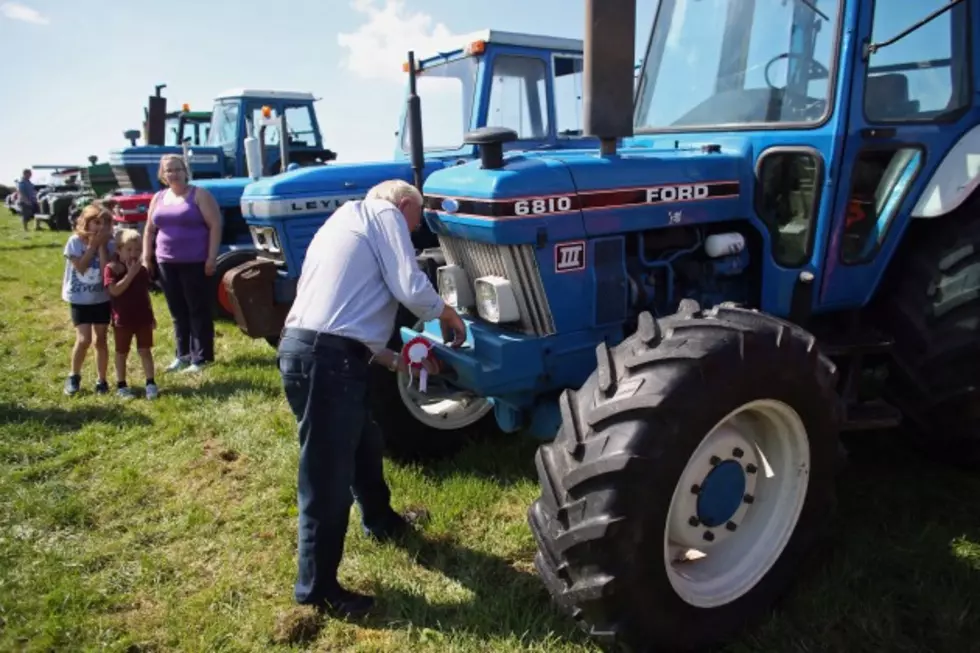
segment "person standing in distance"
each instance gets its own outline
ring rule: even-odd
[[[383,365],[394,373],[407,370],[399,352],[386,349],[400,303],[422,320],[440,319],[445,342],[457,348],[465,341],[466,327],[454,309],[446,305],[417,264],[410,234],[422,224],[422,197],[417,188],[401,180],[389,180],[372,187],[364,200],[348,201],[329,217],[312,239],[301,270],[296,297],[286,318],[278,347],[277,360],[287,401],[298,423],[298,567],[294,593],[296,602],[346,616],[362,615],[373,607],[373,598],[347,590],[340,585],[336,575],[342,557],[352,497],[359,504],[364,532],[382,542],[405,534],[416,515],[400,515],[391,508],[389,489],[383,475],[383,436],[367,410],[369,364]],[[426,364],[427,372],[435,374],[438,366]]]

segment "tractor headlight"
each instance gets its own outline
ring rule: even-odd
[[[508,280],[498,276],[489,276],[477,279],[475,283],[477,309],[480,316],[493,323],[506,323],[519,321],[520,317],[515,294]]]
[[[437,273],[437,283],[439,293],[444,302],[455,308],[471,307],[474,303],[473,291],[470,286],[466,272],[461,267],[454,265],[446,265],[438,268]]]
[[[273,254],[277,254],[281,252],[281,248],[278,237],[277,230],[273,227],[259,227],[251,226],[250,231],[253,242],[257,249],[269,252]]]

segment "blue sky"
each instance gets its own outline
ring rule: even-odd
[[[0,55],[5,118],[0,123],[0,183],[9,183],[30,164],[83,164],[91,153],[105,161],[110,149],[124,144],[123,131],[140,127],[145,103],[155,84],[165,83],[169,109],[188,101],[193,109],[209,110],[215,94],[227,88],[248,87],[313,92],[318,98],[317,111],[328,147],[338,152],[338,162],[390,159],[405,91],[401,64],[409,48],[420,50],[434,38],[489,28],[581,38],[584,24],[584,3],[576,0],[299,0],[236,0],[230,4],[207,0],[16,0],[0,0]],[[638,0],[637,58],[645,42],[656,0]]]
[[[338,153],[338,162],[385,160],[392,156],[398,119],[404,105],[406,76],[400,70],[407,51],[427,52],[434,41],[487,28],[582,38],[585,11],[582,0],[241,0],[230,3],[201,0],[0,0],[0,53],[4,119],[0,123],[0,183],[11,183],[23,167],[35,164],[83,164],[91,153],[106,161],[109,150],[124,145],[123,131],[141,126],[144,105],[155,84],[164,83],[171,111],[186,101],[195,110],[210,110],[213,97],[225,89],[245,87],[313,92],[318,98],[317,111],[327,146]],[[683,20],[688,8],[679,3],[677,42],[660,84],[659,118],[670,121],[710,93],[718,65],[717,34],[725,19],[724,0],[701,1],[691,7],[692,21]],[[752,85],[761,85],[759,71],[766,60],[787,48],[792,6],[757,3],[753,36]],[[948,56],[948,14],[874,57],[873,65]],[[878,17],[875,38],[887,38],[947,0],[920,0],[900,5]],[[927,103],[944,103],[949,96],[949,73],[941,69],[909,74],[914,98]],[[642,58],[657,0],[637,0],[636,59]],[[820,60],[830,56],[829,28],[824,30],[817,50]],[[775,66],[775,82],[781,83],[786,66]],[[833,0],[818,0],[828,12]]]

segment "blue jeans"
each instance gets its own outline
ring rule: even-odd
[[[336,573],[342,557],[352,501],[359,504],[364,531],[382,536],[399,516],[390,507],[390,492],[383,475],[383,443],[381,431],[368,414],[368,362],[370,354],[366,347],[353,341],[307,330],[287,328],[282,332],[277,359],[286,398],[298,424],[299,450],[298,479],[298,574],[294,590],[296,602],[310,605],[331,599],[340,589]]]

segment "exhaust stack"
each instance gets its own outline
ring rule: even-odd
[[[635,0],[586,0],[586,25],[584,41],[584,134],[600,138],[602,155],[615,155],[618,139],[633,136],[634,47],[636,20]]]

